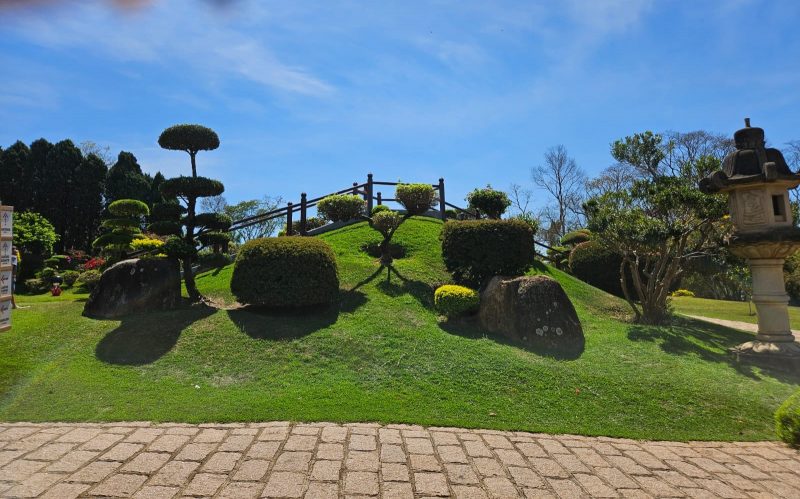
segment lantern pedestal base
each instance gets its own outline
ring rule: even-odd
[[[796,342],[779,342],[755,340],[740,345],[729,350],[730,352],[738,362],[743,362],[769,368],[796,373],[800,373],[800,343]]]

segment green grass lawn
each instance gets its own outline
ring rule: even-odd
[[[755,324],[758,322],[755,305],[744,302],[685,297],[676,297],[671,299],[675,312],[680,314],[700,316],[729,320],[745,322]],[[790,321],[793,329],[800,329],[800,307],[789,306],[789,311]]]
[[[441,223],[431,219],[412,219],[399,229],[395,238],[408,250],[388,282],[375,260],[358,249],[378,236],[362,223],[320,236],[332,245],[339,261],[342,301],[329,311],[272,312],[235,308],[222,310],[200,307],[134,316],[120,321],[97,321],[80,316],[85,295],[67,294],[61,297],[19,297],[29,308],[13,312],[14,328],[0,337],[0,419],[83,421],[144,420],[202,422],[274,420],[379,421],[661,439],[774,439],[772,411],[797,388],[798,380],[731,363],[725,349],[752,338],[749,334],[682,318],[665,327],[646,327],[625,323],[626,306],[620,301],[560,272],[543,266],[536,269],[559,280],[574,302],[587,336],[583,354],[565,359],[521,348],[487,335],[469,322],[441,323],[431,308],[433,286],[449,281],[441,260],[439,235]],[[200,275],[199,288],[218,303],[234,304],[228,288],[231,267]]]

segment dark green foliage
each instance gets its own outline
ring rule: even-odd
[[[61,270],[65,270],[70,266],[69,259],[68,255],[53,255],[52,257],[45,260],[45,265]]]
[[[445,212],[446,219],[453,219],[453,220],[458,218],[458,212],[454,209],[447,209]]]
[[[49,282],[51,279],[57,275],[58,271],[57,269],[50,267],[44,267],[37,273],[37,277],[44,280]]]
[[[391,210],[388,206],[384,205],[380,204],[382,205],[377,205],[373,207],[371,214],[372,215],[374,215],[378,213],[387,211],[391,211]]]
[[[222,213],[200,213],[195,216],[195,227],[202,227],[209,230],[216,230],[214,231],[226,230],[231,227],[232,222],[231,217]],[[185,216],[182,222],[186,223]]]
[[[318,202],[317,209],[320,215],[333,222],[346,221],[358,218],[364,213],[365,203],[362,197],[357,195],[345,194],[334,195],[328,196]]]
[[[230,242],[231,238],[230,234],[223,232],[207,232],[199,235],[198,239],[203,246],[219,245],[223,245]]]
[[[98,285],[102,276],[102,272],[98,270],[86,270],[80,274],[75,282],[79,287],[91,291]]]
[[[396,212],[392,211],[382,211],[372,216],[372,228],[376,230],[385,236],[389,235],[400,226],[403,220],[402,216]]]
[[[137,159],[131,152],[121,151],[118,156],[117,160],[108,171],[106,182],[106,202],[108,203],[121,199],[134,199],[143,201],[148,200],[151,196],[151,186],[150,182],[143,172],[141,167],[138,163]]]
[[[32,176],[28,175],[30,150],[27,145],[19,140],[7,149],[0,151],[0,177],[3,181],[0,185],[0,197],[4,204],[14,206],[18,212],[33,208]]]
[[[164,149],[177,150],[182,150],[191,154],[203,150],[213,150],[219,147],[220,143],[218,135],[211,129],[201,125],[185,124],[179,124],[165,129],[161,134],[158,140],[159,145]]]
[[[103,234],[97,237],[93,244],[95,247],[102,248],[114,247],[112,249],[124,252],[130,250],[130,243],[135,239],[145,237],[140,234],[134,234],[130,231],[125,229],[114,229],[114,231]]]
[[[231,281],[231,291],[240,303],[273,307],[295,307],[330,304],[338,296],[339,284],[334,253],[328,244],[318,238],[294,237],[257,239],[247,242],[240,249],[235,263]]]
[[[324,218],[320,217],[309,217],[306,221],[306,230],[310,230],[318,228],[324,226],[328,222]]]
[[[453,285],[445,285],[436,289],[434,296],[434,303],[438,312],[450,318],[476,311],[480,303],[480,295],[474,290],[463,286]]]
[[[468,221],[447,221],[442,231],[442,254],[447,270],[453,275],[456,282],[476,287],[482,286],[492,277],[498,275],[515,276],[524,274],[534,263],[534,232],[528,224],[518,220],[472,220]]]
[[[431,208],[435,201],[436,195],[433,187],[429,184],[418,184],[401,184],[397,186],[395,196],[397,200],[405,209],[408,215],[412,216],[425,214]]]
[[[72,226],[70,233],[73,248],[88,248],[96,234],[101,220],[104,204],[105,185],[108,168],[101,158],[93,154],[88,154],[81,162],[72,181],[74,211],[71,218]]]
[[[185,259],[194,257],[197,253],[196,248],[188,243],[183,239],[177,236],[172,236],[167,239],[162,247],[161,252],[172,258]]]
[[[148,225],[148,230],[158,235],[164,236],[169,235],[181,235],[181,227],[180,223],[171,221],[157,221],[152,223]]]
[[[589,241],[592,237],[591,232],[587,229],[580,229],[573,231],[569,232],[562,236],[560,240],[561,245],[568,246],[573,246]]]
[[[164,220],[171,220],[178,221],[182,215],[186,212],[185,208],[176,202],[163,202],[154,204],[151,213],[151,217],[155,220],[163,221]]]
[[[574,276],[593,286],[620,297],[624,296],[620,282],[620,266],[623,258],[618,254],[602,246],[598,241],[587,241],[576,245],[569,255],[569,269]]]
[[[140,217],[149,215],[149,208],[144,202],[134,199],[123,199],[112,202],[108,207],[108,211],[112,214],[121,217]]]
[[[32,278],[24,281],[24,285],[25,289],[28,293],[35,294],[39,294],[47,292],[51,288],[51,283],[45,279],[37,278]]]
[[[793,447],[800,447],[800,391],[797,391],[786,400],[778,409],[775,414],[776,432],[779,439]]]
[[[58,238],[53,226],[49,221],[36,212],[22,212],[14,214],[13,223],[14,244],[18,246],[23,258],[23,262],[21,266],[21,275],[28,276],[52,253],[54,245]]]
[[[198,254],[198,262],[201,266],[211,268],[220,268],[232,263],[233,259],[231,256],[223,253],[213,253],[206,252]]]
[[[224,187],[222,183],[216,180],[203,177],[196,177],[180,176],[163,181],[160,188],[162,194],[166,197],[180,197],[185,199],[190,198],[207,197],[219,195],[224,192]]]
[[[62,277],[64,281],[64,285],[70,287],[74,285],[80,275],[80,272],[73,270],[67,270],[62,273]]]
[[[469,204],[469,209],[476,209],[482,214],[491,219],[500,219],[502,215],[512,203],[505,192],[496,190],[487,185],[487,187],[482,189],[476,189],[467,195],[466,199]]]

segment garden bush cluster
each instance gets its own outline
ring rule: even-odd
[[[442,231],[442,255],[447,269],[458,283],[478,287],[483,286],[492,276],[503,275],[515,276],[524,274],[534,263],[534,232],[530,225],[520,220],[474,220],[470,221],[447,221]]]
[[[357,195],[349,194],[339,194],[326,197],[318,202],[317,209],[321,216],[333,222],[347,221],[358,218],[364,213],[365,206],[365,202],[363,198]]]
[[[469,204],[470,209],[478,210],[479,213],[486,216],[491,219],[500,219],[502,215],[512,203],[505,192],[493,189],[490,185],[485,188],[473,190],[466,198]]]
[[[335,256],[329,245],[320,239],[308,237],[281,237],[256,239],[245,243],[240,249],[235,262],[231,283],[231,291],[240,303],[271,307],[296,307],[329,304],[337,298],[339,287]]]
[[[455,285],[445,285],[436,289],[434,296],[434,304],[437,310],[442,314],[450,318],[473,312],[478,308],[480,301],[480,297],[477,291],[463,286]]]
[[[618,254],[604,247],[600,243],[593,241],[587,241],[576,245],[569,255],[569,270],[576,277],[587,283],[611,294],[622,297],[623,293],[620,281],[620,266],[623,258]]]
[[[782,404],[775,413],[776,431],[778,438],[793,447],[800,447],[800,391],[797,391]]]

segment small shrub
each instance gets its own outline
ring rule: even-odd
[[[318,202],[317,209],[320,214],[327,219],[333,222],[346,221],[360,217],[364,213],[365,201],[359,195],[342,194],[328,196]]]
[[[524,274],[534,262],[534,232],[527,223],[517,220],[472,220],[468,221],[446,221],[442,231],[442,254],[446,267],[458,283],[479,287],[485,284],[491,277],[499,275],[516,276]]]
[[[480,300],[478,292],[472,289],[463,286],[453,285],[445,285],[436,289],[434,296],[434,303],[437,310],[442,314],[448,317],[454,317],[472,312],[478,308]]]
[[[119,217],[137,217],[149,215],[149,208],[147,204],[139,200],[133,199],[121,199],[111,203],[108,207],[108,211],[112,214]]]
[[[99,283],[101,278],[102,274],[99,270],[87,270],[80,274],[75,283],[81,288],[83,288],[89,291],[93,291]]]
[[[502,215],[512,203],[505,192],[496,190],[487,184],[486,188],[473,190],[470,194],[468,194],[466,199],[469,204],[469,208],[476,209],[481,213],[492,219],[500,219]]]
[[[106,260],[100,257],[92,257],[83,264],[83,270],[93,270],[98,269],[105,265]]]
[[[405,209],[408,214],[412,216],[421,215],[425,214],[432,206],[436,199],[436,194],[431,184],[397,184],[395,196],[397,200]]]
[[[388,206],[384,205],[380,204],[382,205],[377,205],[373,207],[371,214],[373,216],[381,212],[391,211],[391,210]]]
[[[792,447],[800,447],[800,391],[797,391],[786,400],[782,404],[775,413],[776,431],[778,438]]]
[[[458,212],[454,209],[446,209],[445,211],[445,215],[446,219],[458,219]]]
[[[380,258],[382,255],[381,243],[377,242],[370,242],[362,245],[360,249],[370,256],[376,258]],[[396,243],[388,243],[388,252],[392,259],[398,259],[406,256],[406,249],[403,245]]]
[[[45,265],[59,270],[65,270],[71,267],[72,260],[70,256],[66,255],[54,255],[44,261]]]
[[[131,242],[131,248],[135,251],[152,251],[160,249],[164,246],[164,242],[158,239],[150,238],[143,238],[141,239],[136,239]]]
[[[569,232],[562,236],[560,240],[561,245],[566,246],[575,246],[584,242],[591,240],[592,236],[590,231],[587,229],[581,229]]]
[[[231,283],[231,291],[240,303],[272,307],[296,307],[329,304],[338,296],[339,284],[334,253],[328,244],[319,239],[307,237],[257,238],[242,245],[235,262]]]
[[[37,273],[37,277],[44,280],[49,282],[49,280],[56,276],[58,270],[51,267],[45,267]]]
[[[27,292],[33,294],[40,294],[49,291],[51,286],[50,282],[43,279],[35,278],[24,280],[24,285]]]
[[[695,293],[689,290],[685,289],[679,289],[671,293],[671,296],[676,297],[695,297]]]
[[[161,248],[161,251],[169,257],[178,259],[191,258],[197,254],[196,248],[185,241],[181,238],[176,236],[170,236]]]
[[[402,216],[393,211],[383,211],[376,214],[372,217],[372,228],[376,230],[385,236],[389,235],[392,231],[396,230],[402,222]]]
[[[70,287],[74,285],[77,279],[80,275],[80,272],[73,270],[68,270],[63,272],[62,277],[64,281],[64,286]]]
[[[198,263],[204,267],[216,268],[223,267],[233,262],[233,257],[223,253],[203,252],[198,255]]]
[[[606,248],[594,241],[589,241],[578,244],[569,254],[569,269],[574,276],[583,281],[602,290],[620,297],[624,296],[620,282],[620,266],[622,259],[620,255]]]
[[[315,229],[323,226],[327,224],[327,220],[322,217],[316,216],[318,217],[311,217],[307,218],[306,223],[306,229],[307,231]]]

